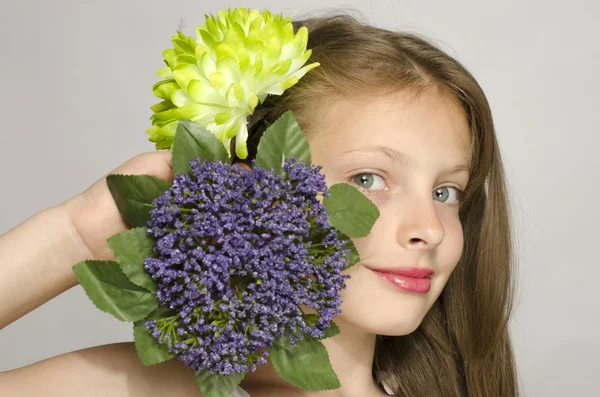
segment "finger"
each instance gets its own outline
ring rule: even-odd
[[[232,164],[232,166],[238,167],[240,169],[252,170],[251,169],[251,168],[248,164],[241,162],[237,163]]]
[[[174,178],[172,167],[172,155],[170,151],[153,151],[139,154],[121,165],[109,174],[142,175],[152,175],[172,183]]]
[[[147,156],[147,161],[144,157],[144,159],[148,168],[148,173],[155,176],[168,181],[172,183],[174,178],[172,166],[172,150],[159,150],[161,151],[156,151],[144,153],[145,156]]]

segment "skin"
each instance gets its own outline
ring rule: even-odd
[[[321,164],[328,184],[360,182],[360,174],[369,174],[362,191],[379,207],[380,215],[369,236],[354,241],[362,260],[346,272],[352,276],[342,294],[341,314],[334,319],[341,329],[341,334],[323,341],[342,388],[325,392],[307,392],[293,387],[281,379],[269,363],[248,374],[241,385],[252,397],[285,396],[385,396],[373,380],[371,374],[376,335],[406,335],[416,329],[441,292],[462,254],[463,234],[458,214],[458,191],[466,189],[468,173],[444,174],[447,169],[459,164],[468,165],[469,128],[464,115],[456,101],[436,89],[427,89],[417,96],[405,92],[352,99],[336,99],[315,116],[317,120],[327,120],[318,131],[309,135],[314,164]],[[128,228],[115,206],[105,181],[103,177],[87,190],[62,204],[42,211],[0,237],[0,301],[12,303],[0,306],[0,329],[76,284],[71,268],[73,264],[86,259],[114,259],[106,244],[107,238]],[[141,366],[132,343],[119,343],[68,353],[0,374],[0,395],[39,396],[162,396],[167,395],[202,396],[187,368],[175,360],[149,367]],[[402,291],[379,279],[369,268],[407,267],[431,267],[435,272],[429,293],[421,294]],[[153,152],[138,155],[110,173],[150,174],[172,181],[170,152]],[[403,152],[417,162],[410,167],[385,155],[394,151]],[[385,152],[365,150],[374,147],[383,147]]]

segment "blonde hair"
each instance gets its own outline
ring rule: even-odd
[[[313,51],[310,62],[320,62],[320,66],[312,70],[281,96],[269,96],[250,119],[249,160],[255,156],[257,143],[264,129],[285,111],[291,109],[305,132],[314,134],[320,121],[313,118],[316,110],[337,97],[358,96],[368,93],[409,89],[419,91],[432,86],[452,95],[462,107],[470,128],[470,179],[459,213],[464,232],[464,253],[441,295],[416,331],[406,336],[377,336],[373,373],[398,396],[458,396],[505,397],[518,395],[517,377],[508,328],[512,307],[514,263],[507,191],[504,172],[489,105],[483,90],[463,65],[426,39],[414,33],[391,31],[371,26],[348,14],[340,13],[334,15],[302,19],[294,22],[295,29],[305,25],[309,31],[308,47]]]

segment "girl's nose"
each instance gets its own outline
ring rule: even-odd
[[[397,242],[407,249],[431,249],[436,247],[443,241],[445,234],[445,229],[438,215],[435,203],[430,200],[428,201],[418,197],[410,199],[404,200],[396,218],[396,234]]]

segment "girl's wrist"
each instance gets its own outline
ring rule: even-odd
[[[0,329],[40,306],[49,300],[78,284],[72,268],[78,262],[85,259],[87,254],[70,222],[68,207],[61,204],[40,211],[0,237],[0,262],[3,272],[0,282]]]
[[[54,207],[47,209],[53,212],[55,217],[60,221],[63,227],[61,239],[66,246],[65,259],[65,263],[70,264],[70,269],[77,263],[84,260],[95,260],[94,255],[83,239],[76,226],[76,222],[74,222],[74,216],[82,202],[83,198],[78,195]]]

